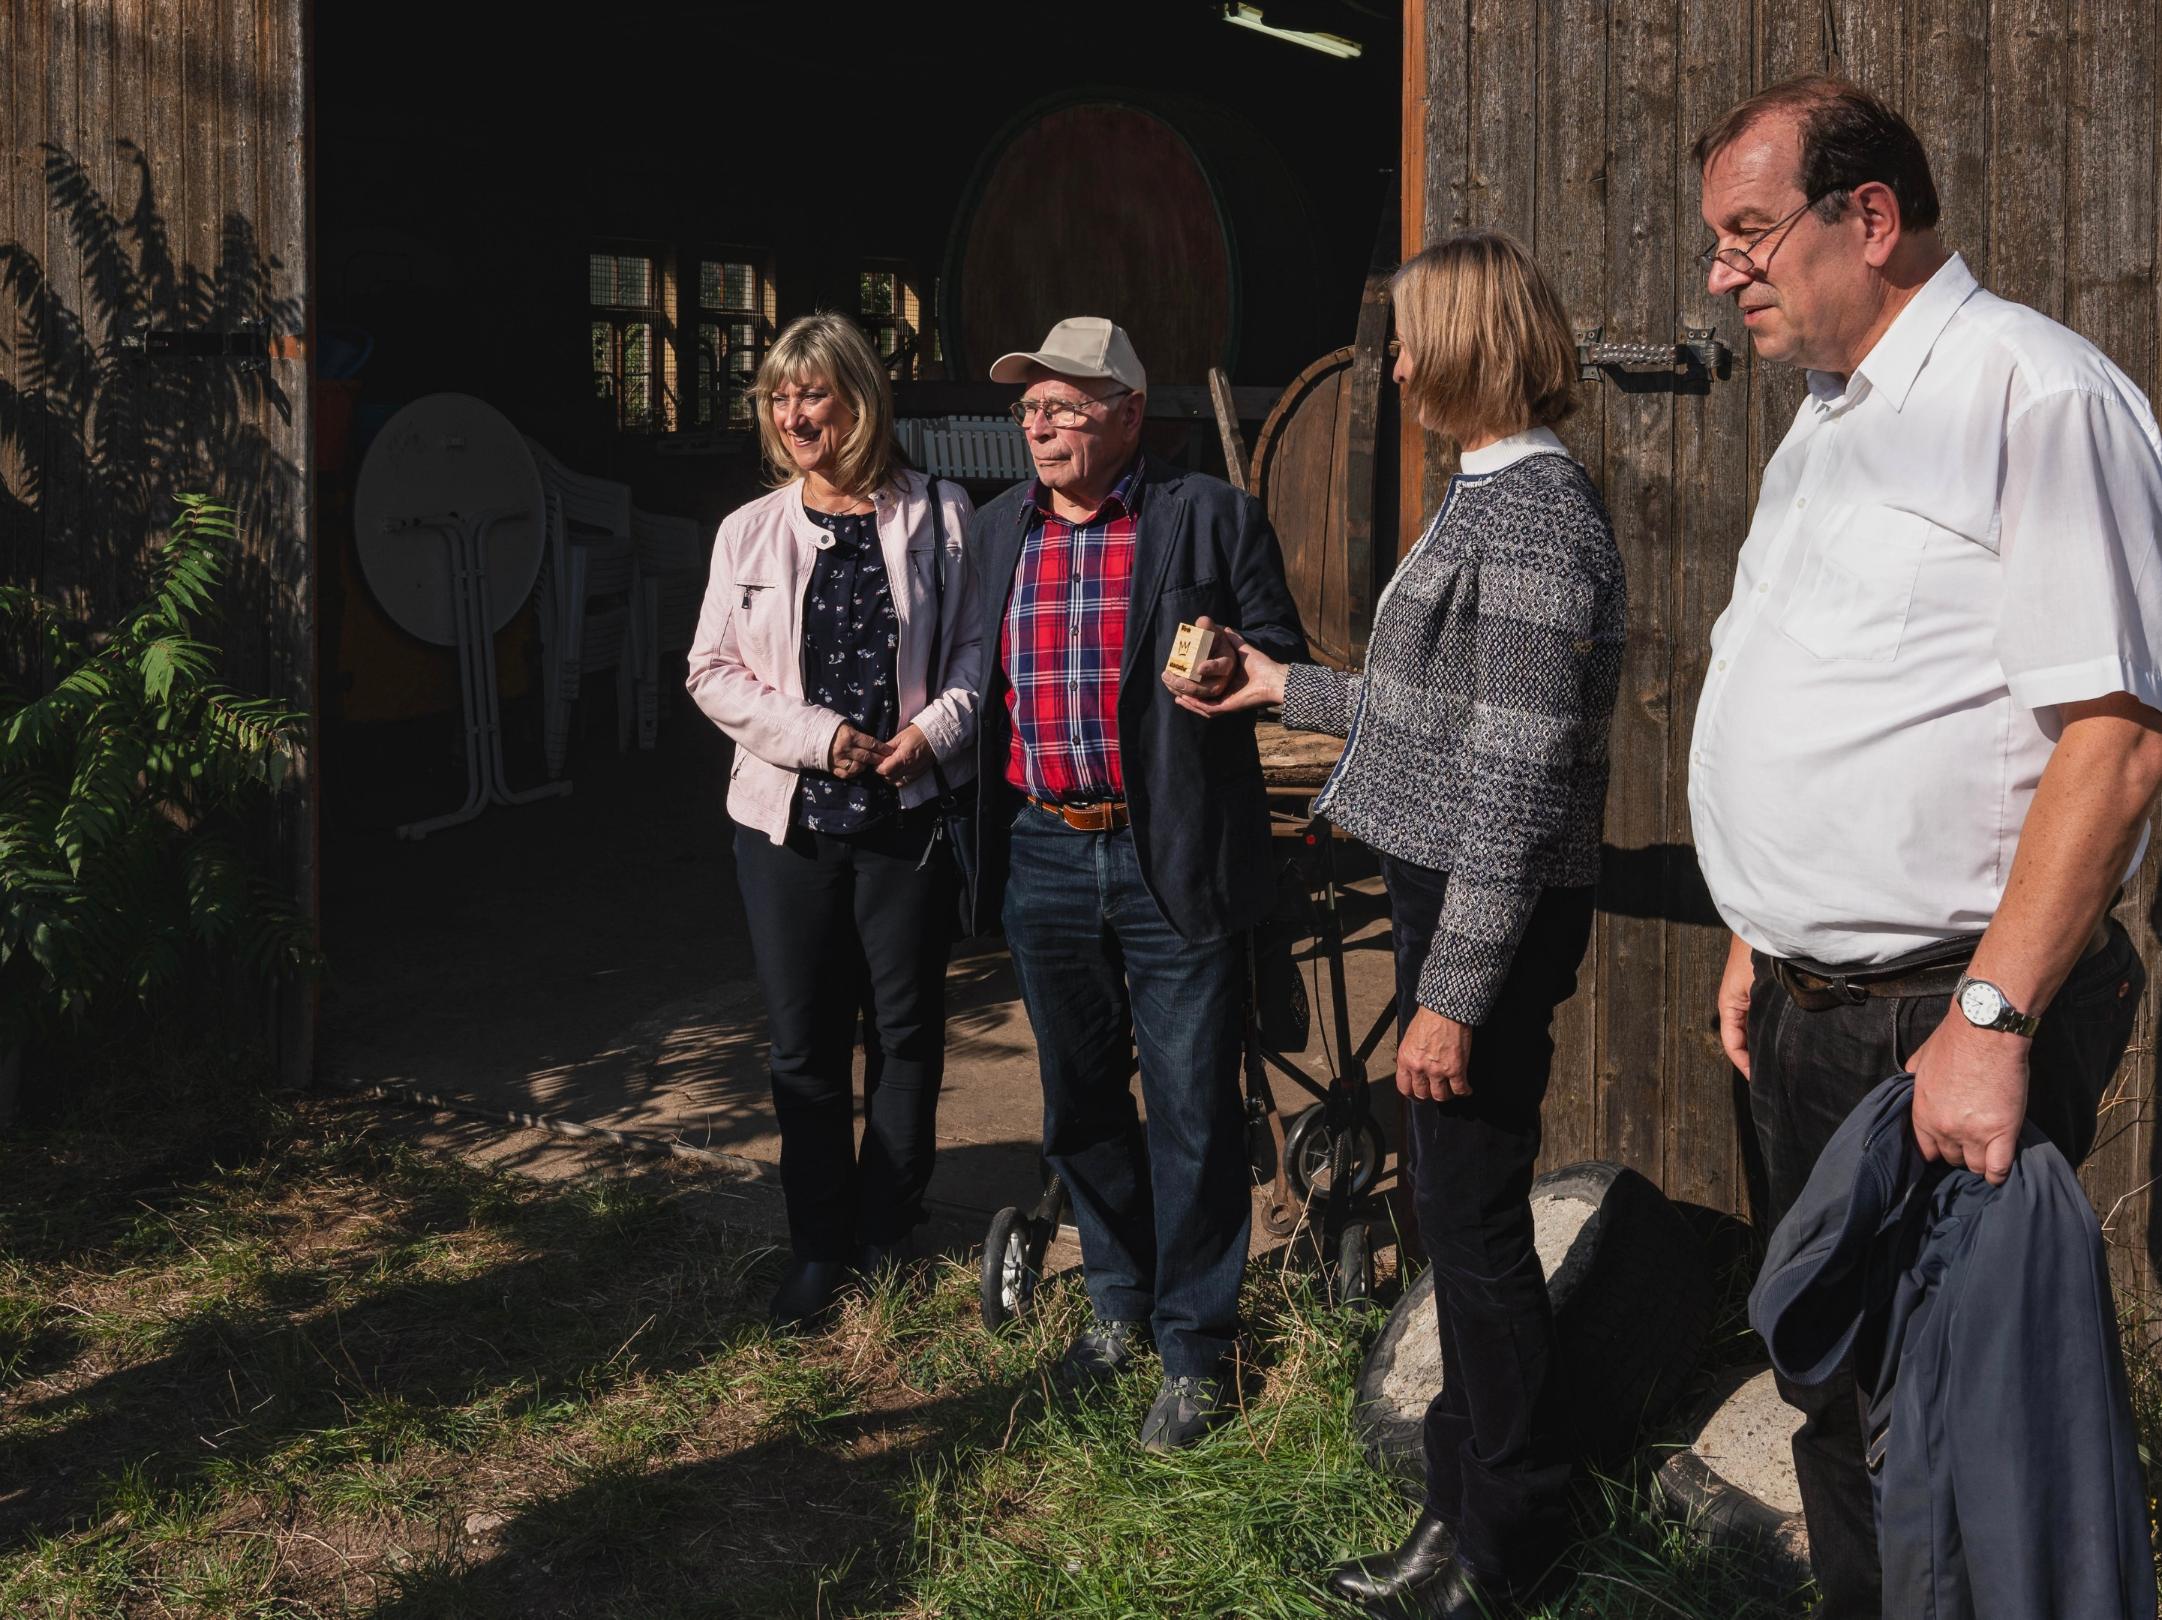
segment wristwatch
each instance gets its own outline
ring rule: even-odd
[[[1983,1029],[2007,1032],[2024,1037],[2032,1037],[2039,1028],[2040,1016],[2023,1013],[2014,1008],[2001,989],[1990,981],[1964,974],[1955,985],[1954,1000],[1962,1015],[1972,1024]]]

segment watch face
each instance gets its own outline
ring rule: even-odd
[[[1974,982],[1967,985],[1960,995],[1961,1011],[1971,1023],[1984,1027],[1994,1024],[2003,1011],[2005,1003],[2001,993],[1993,986],[1985,982]]]

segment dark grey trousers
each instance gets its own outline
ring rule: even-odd
[[[1776,982],[1759,956],[1748,1021],[1751,1110],[1764,1158],[1771,1207],[1760,1213],[1768,1233],[1797,1201],[1821,1152],[1847,1115],[1882,1081],[1901,1071],[1949,1011],[1950,997],[1873,998],[1816,1012],[1802,1011]],[[1794,1456],[1822,1601],[1816,1620],[1873,1620],[1881,1613],[1881,1578],[1860,1396],[1850,1372],[1844,1369],[1824,1384],[1806,1387],[1779,1380],[1781,1394],[1805,1419],[1794,1441]],[[2130,1036],[2146,975],[2127,934],[2112,920],[2106,945],[2079,962],[2047,1010],[2030,1052],[2029,1116],[2076,1168],[2094,1145],[2100,1101]]]
[[[944,976],[948,958],[954,872],[942,848],[922,863],[932,819],[919,810],[846,838],[793,829],[783,847],[742,828],[734,841],[737,870],[769,1021],[769,1070],[781,1141],[781,1174],[793,1250],[799,1260],[842,1261],[862,1243],[897,1243],[918,1224],[934,1157],[936,1105],[942,1081],[945,1031]],[[860,1152],[854,1136],[853,1059],[860,1009],[865,1023],[865,1122]]]

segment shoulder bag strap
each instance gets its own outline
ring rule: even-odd
[[[946,554],[944,517],[937,478],[926,474],[926,490],[930,506],[934,543],[930,566],[933,586],[932,632],[929,657],[926,666],[926,700],[943,690],[942,671],[943,639],[943,575]],[[932,775],[942,806],[952,807],[952,794],[934,748],[930,751]]]

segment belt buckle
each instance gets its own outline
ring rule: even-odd
[[[1099,800],[1080,805],[1060,805],[1057,811],[1073,830],[1100,832],[1112,830],[1115,821],[1116,807],[1108,801]]]
[[[1775,957],[1772,961],[1774,978],[1797,1004],[1807,1011],[1823,1010],[1833,1004],[1857,1005],[1867,1000],[1867,992],[1853,984],[1846,975],[1824,975],[1805,969],[1790,961]]]

